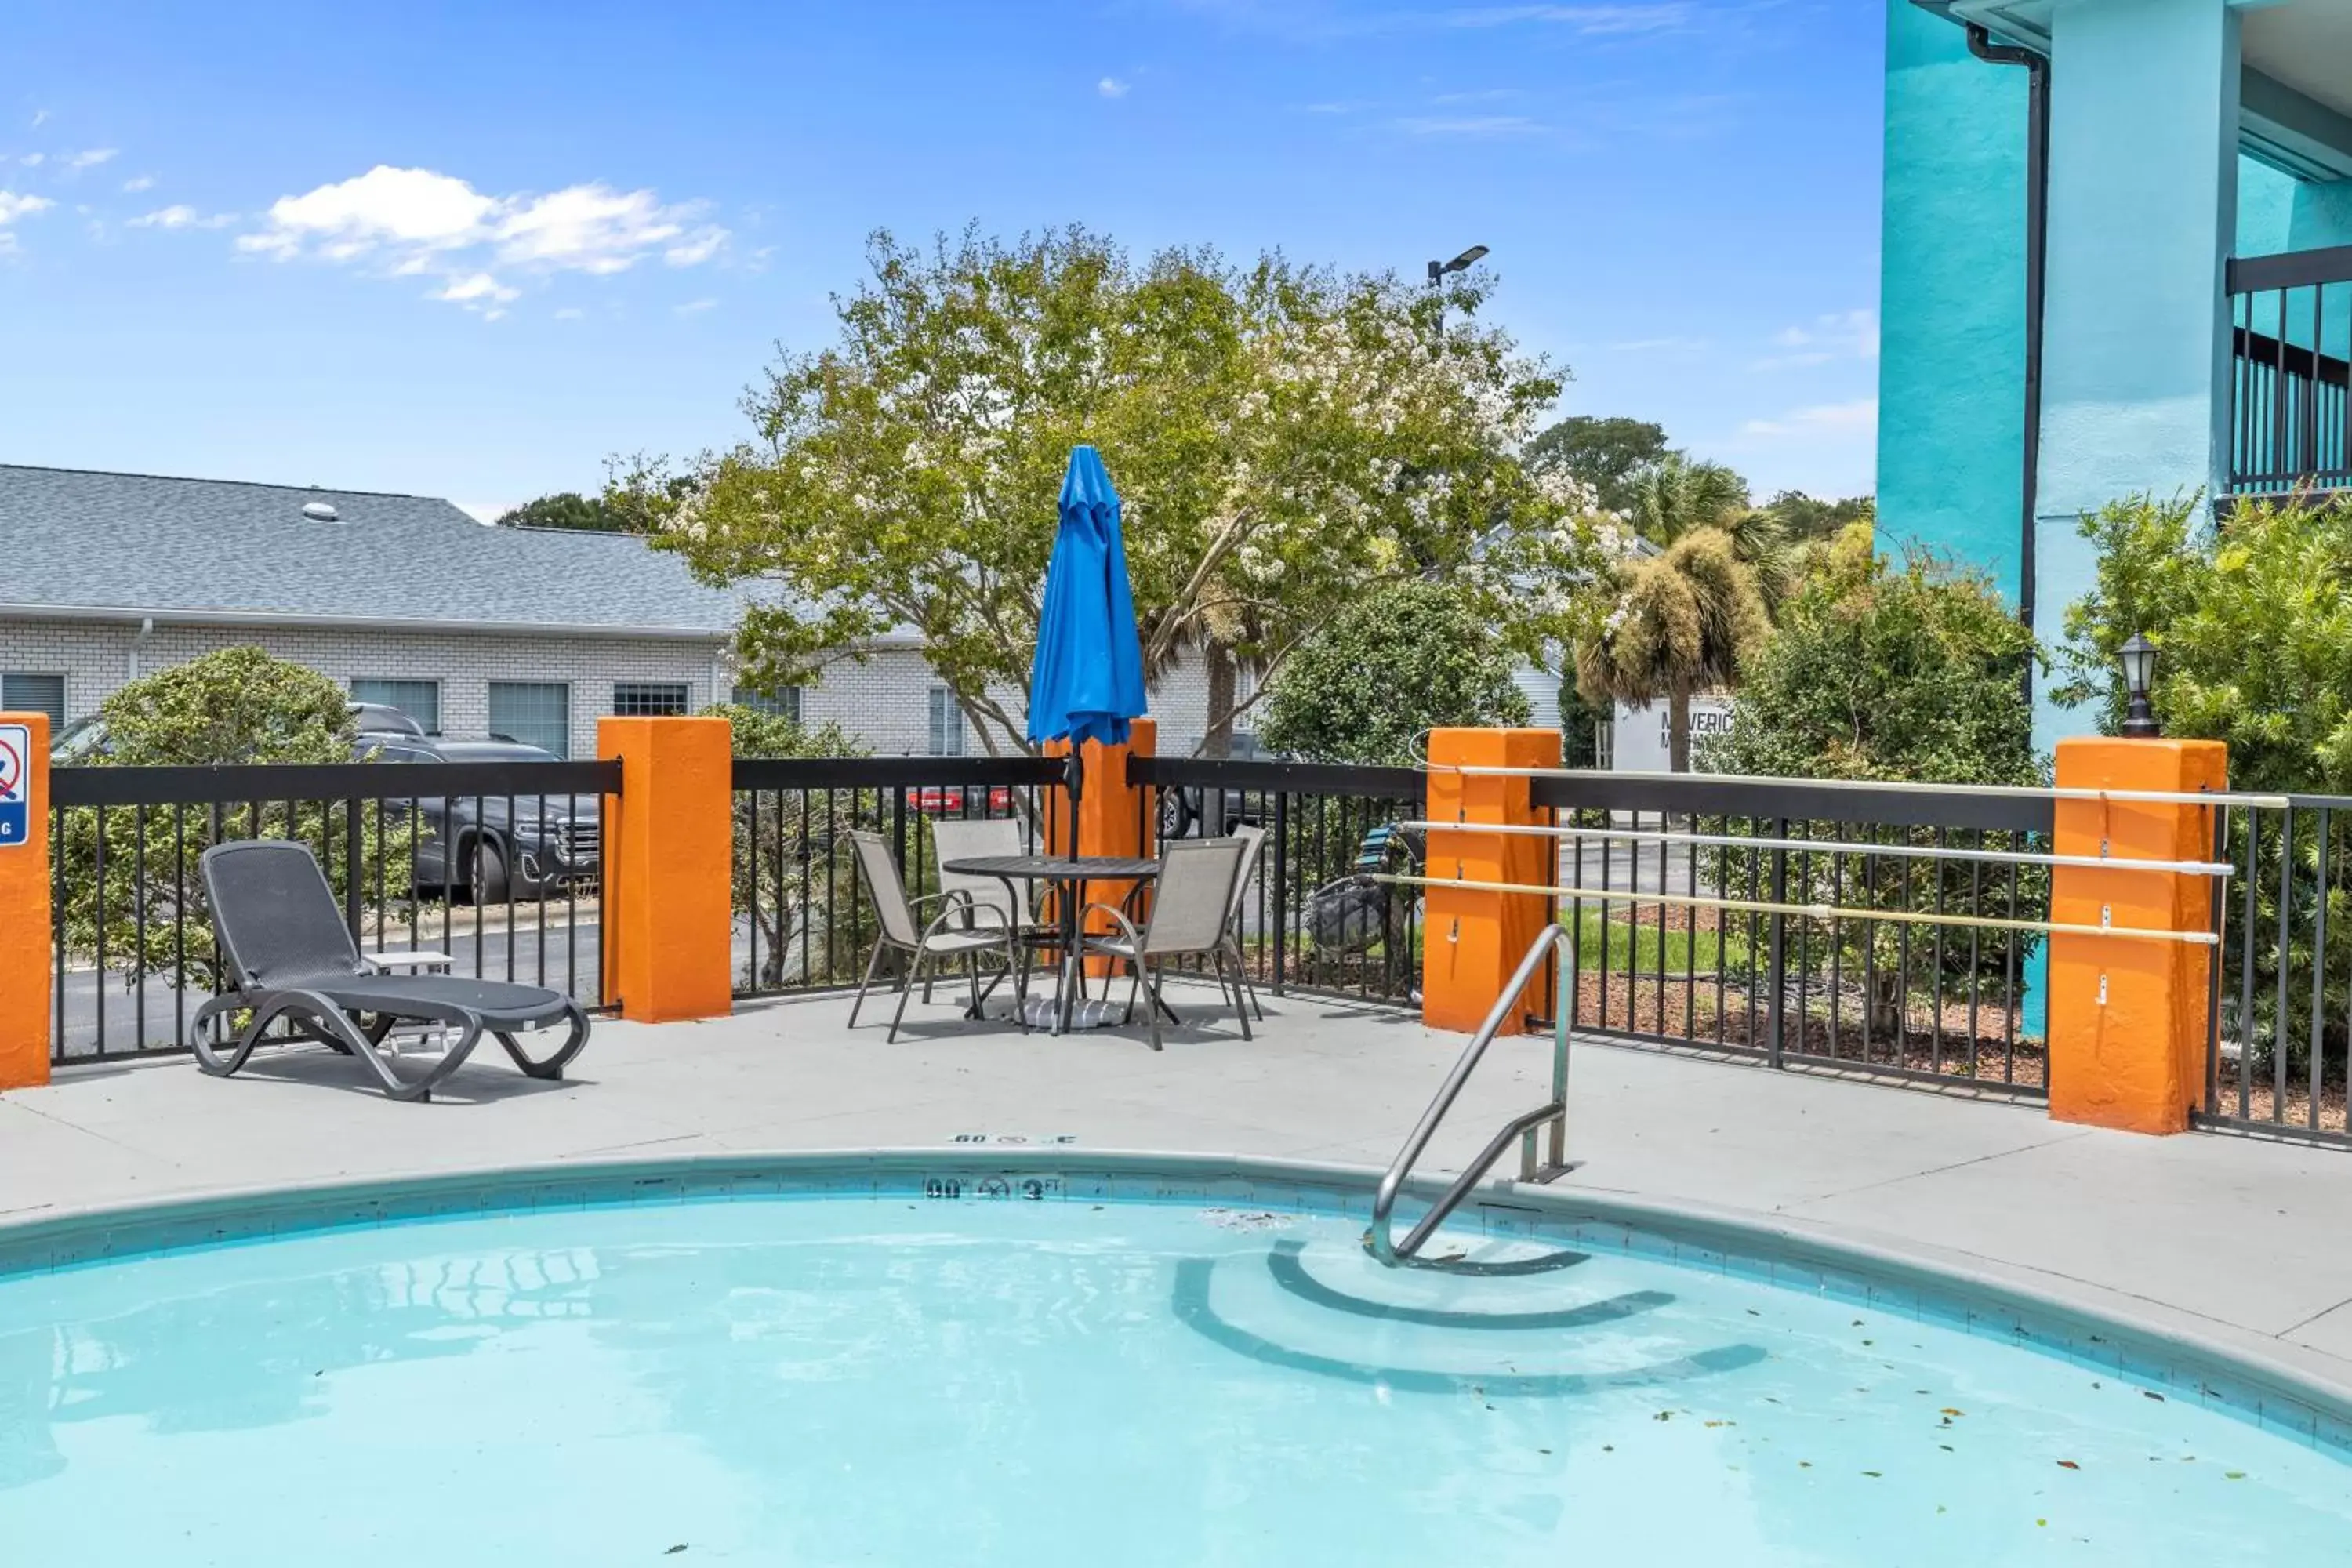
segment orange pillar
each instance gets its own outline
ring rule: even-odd
[[[1503,986],[1550,916],[1544,895],[1449,889],[1435,884],[1428,888],[1423,922],[1423,1019],[1433,1027],[1469,1032],[1479,1026],[1502,993]],[[1542,816],[1532,805],[1530,778],[1466,774],[1450,770],[1462,767],[1559,768],[1563,753],[1558,731],[1526,729],[1437,729],[1430,734],[1426,816],[1430,822],[1532,826]],[[1454,879],[1547,887],[1557,886],[1558,844],[1549,837],[1437,828],[1429,835],[1426,875],[1436,884]],[[1549,1005],[1530,986],[1526,1011],[1547,1012]],[[1521,1032],[1520,1016],[1514,1016],[1502,1032]]]
[[[732,1008],[731,941],[732,767],[730,726],[723,719],[605,717],[598,722],[598,754],[623,764],[623,793],[604,812],[604,920],[609,951],[606,999],[632,1022],[665,1022],[727,1015]]]
[[[0,1089],[35,1087],[49,1082],[49,1029],[53,1000],[51,871],[49,848],[48,720],[46,714],[0,711]]]
[[[1082,754],[1082,794],[1076,825],[1078,853],[1087,856],[1150,857],[1157,837],[1156,791],[1129,784],[1127,778],[1128,757],[1156,755],[1156,722],[1147,717],[1130,721],[1130,739],[1125,745],[1107,746],[1096,742],[1086,742]],[[1066,799],[1048,813],[1048,850],[1053,854],[1071,853],[1070,819]],[[1083,890],[1085,902],[1121,903],[1134,887],[1132,882],[1087,883]],[[1099,914],[1088,921],[1088,931],[1108,931],[1112,922]],[[1046,755],[1066,756],[1070,749],[1066,742],[1046,742]],[[1109,973],[1109,960],[1089,960],[1090,973]]]
[[[2202,1100],[2210,970],[2216,952],[2209,946],[2141,939],[2061,933],[2049,939],[2048,1050],[2051,1116],[2056,1120],[2150,1133],[2180,1132]],[[2199,875],[2061,867],[2052,873],[2053,923],[2182,931],[2210,930],[2213,900],[2223,884]],[[2207,861],[2213,859],[2213,808],[2185,804],[2062,799],[2055,804],[2055,853],[2126,860]],[[2080,738],[2058,742],[2055,782],[2061,789],[2218,793],[2226,787],[2226,746],[2219,742]]]

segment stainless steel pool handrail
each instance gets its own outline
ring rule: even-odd
[[[1392,1207],[1404,1182],[1498,1032],[1511,1016],[1547,956],[1568,946],[1569,931],[1554,922],[1539,934],[1503,988],[1501,995],[1465,1048],[1435,1096],[1378,1184],[1366,1246],[1386,1266],[1444,1267],[1417,1256],[1419,1249],[1469,1194],[1515,1137],[1522,1142],[1520,1181],[1548,1181],[1570,1169],[1565,1158],[1566,1101],[1570,1041],[1566,987],[1573,984],[1572,969],[1562,964],[1562,998],[1554,1005],[1554,1055],[1551,1101],[1509,1121],[1399,1244],[1392,1239]],[[1549,1160],[1538,1164],[1537,1130],[1550,1123]]]

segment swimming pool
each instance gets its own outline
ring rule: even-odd
[[[1364,1191],[1339,1174],[1219,1175],[1203,1163],[896,1157],[531,1174],[207,1205],[0,1235],[0,1524],[10,1564],[929,1563],[1514,1564],[2346,1561],[2352,1489],[2324,1400],[2251,1419],[2229,1368],[2126,1333],[2032,1314],[1980,1290],[1943,1295],[1714,1234],[1629,1226],[1597,1205],[1475,1208],[1435,1244],[1488,1267],[1473,1278],[1378,1267],[1359,1246]]]

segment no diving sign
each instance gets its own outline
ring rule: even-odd
[[[29,729],[22,724],[0,725],[0,850],[23,847],[30,842],[30,808],[28,796],[32,769]]]

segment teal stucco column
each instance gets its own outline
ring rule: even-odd
[[[2052,111],[2042,436],[2038,472],[2035,630],[2053,644],[2062,634],[2065,607],[2093,584],[2095,559],[2077,528],[2081,515],[2126,495],[2214,491],[2226,466],[2228,335],[2223,271],[2236,225],[2241,73],[2238,12],[2230,0],[2055,0],[2052,23]],[[2037,692],[2036,744],[2092,729],[2087,717],[2059,709]]]

